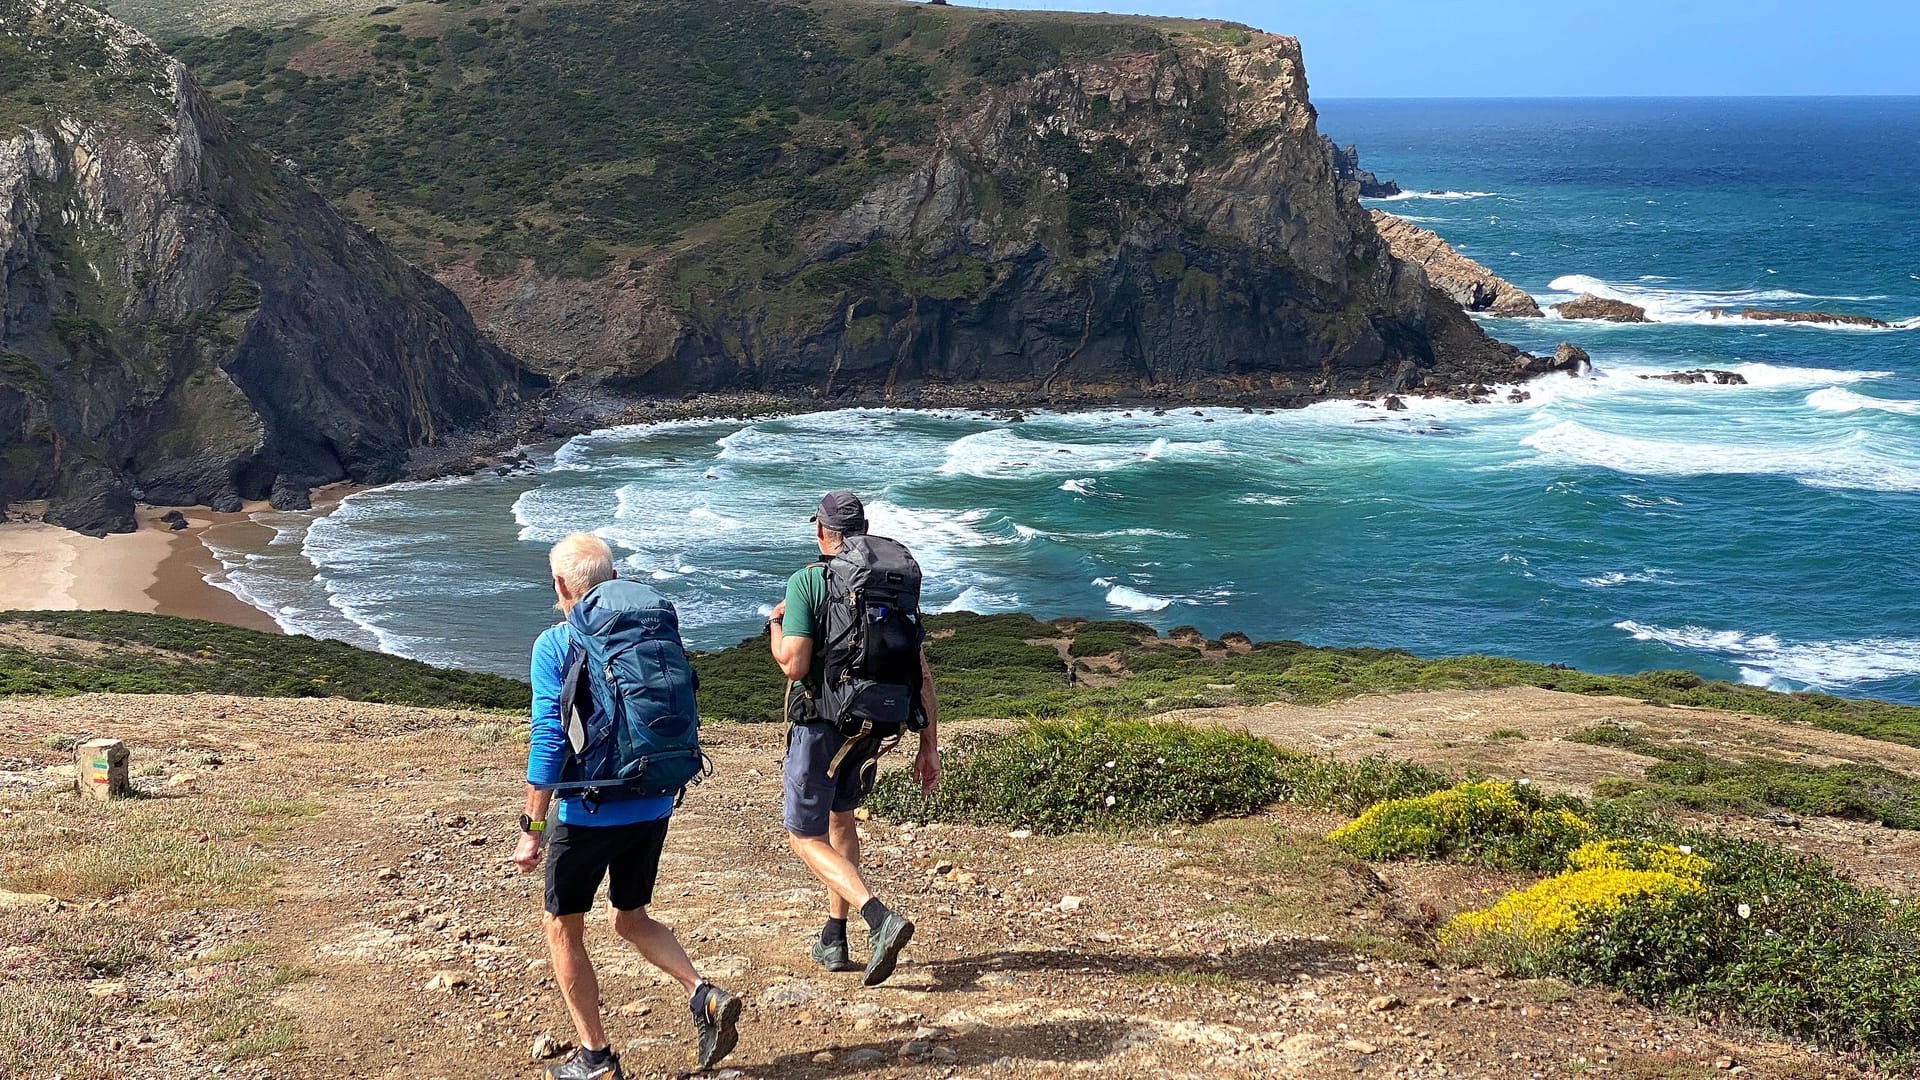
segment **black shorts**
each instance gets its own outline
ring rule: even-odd
[[[548,843],[545,877],[545,911],[556,916],[583,914],[590,911],[603,878],[608,881],[609,902],[617,910],[635,910],[651,902],[670,817],[654,821],[612,826],[576,826],[557,822]]]

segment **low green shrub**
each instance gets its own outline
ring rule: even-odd
[[[1033,721],[1012,734],[963,736],[946,756],[943,780],[934,798],[925,799],[904,769],[884,775],[868,803],[875,813],[897,818],[1022,826],[1048,833],[1199,822],[1219,816],[1243,816],[1275,801],[1284,792],[1278,768],[1284,752],[1266,740],[1241,732],[1162,722],[1117,720],[1093,716],[1061,721]]]
[[[1379,802],[1328,837],[1357,857],[1372,859],[1451,859],[1512,868],[1546,869],[1559,866],[1571,851],[1594,836],[1594,823],[1576,810],[1582,808],[1576,799],[1544,796],[1529,784],[1491,781],[1470,781],[1424,795]]]
[[[1083,631],[1075,635],[1069,648],[1070,655],[1076,657],[1104,656],[1121,652],[1133,646],[1138,639],[1122,633],[1110,631]]]
[[[1279,767],[1282,784],[1280,801],[1354,814],[1376,803],[1424,795],[1450,787],[1457,782],[1454,776],[1411,762],[1371,756],[1350,762],[1286,753]]]
[[[1616,724],[1603,724],[1569,735],[1571,741],[1614,747],[1657,760],[1640,780],[1606,778],[1594,785],[1595,795],[1631,798],[1709,812],[1756,813],[1770,809],[1875,822],[1896,829],[1920,829],[1920,780],[1879,766],[1864,764],[1809,766],[1761,758],[1730,762],[1693,747],[1656,743]]]
[[[85,611],[81,612],[0,612],[0,625],[16,624],[46,636],[94,643],[101,648],[48,653],[0,645],[0,694],[155,693],[209,693],[277,697],[337,697],[401,705],[470,707],[522,711],[531,703],[528,684],[493,674],[453,670],[305,636],[269,634],[211,622],[137,613]]]
[[[1729,1017],[1844,1050],[1864,1052],[1885,1065],[1913,1064],[1912,1048],[1920,1045],[1920,910],[1882,890],[1860,887],[1820,859],[1771,844],[1692,830],[1614,808],[1528,796],[1511,785],[1465,784],[1423,799],[1397,800],[1374,807],[1332,835],[1344,848],[1369,857],[1463,857],[1552,871],[1551,876],[1451,920],[1439,934],[1443,953],[1467,963],[1495,963],[1519,975],[1613,986],[1642,1002]]]

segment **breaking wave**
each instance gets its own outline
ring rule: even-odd
[[[1364,202],[1378,202],[1382,203],[1421,200],[1448,201],[1460,201],[1481,198],[1497,197],[1497,193],[1491,192],[1446,190],[1421,192],[1403,191],[1396,195],[1365,199]]]
[[[1658,642],[1679,650],[1709,655],[1737,665],[1748,683],[1772,685],[1780,681],[1815,688],[1834,688],[1920,674],[1920,639],[1880,638],[1790,643],[1772,634],[1751,634],[1736,630],[1715,630],[1701,626],[1661,627],[1625,620],[1614,625],[1637,640]]]
[[[1887,299],[1883,296],[1822,295],[1779,289],[1701,290],[1670,287],[1658,283],[1666,279],[1651,278],[1630,284],[1610,282],[1584,274],[1569,274],[1552,279],[1547,288],[1565,296],[1541,297],[1543,308],[1583,294],[1632,304],[1644,309],[1649,322],[1706,325],[1734,325],[1858,332],[1880,332],[1920,328],[1920,317],[1899,320],[1882,327],[1748,319],[1738,314],[1737,308],[1750,307],[1794,306],[1820,302],[1861,303]],[[1630,325],[1604,322],[1600,325]],[[1726,312],[1715,316],[1716,309]]]
[[[1125,585],[1114,585],[1106,592],[1105,599],[1109,605],[1129,611],[1139,613],[1157,612],[1169,607],[1175,602],[1170,598],[1147,593]],[[1105,583],[1110,579],[1096,579],[1096,586]]]
[[[1905,415],[1920,415],[1920,401],[1878,398],[1835,387],[1829,387],[1810,394],[1807,399],[1807,404],[1816,409],[1827,412],[1846,413],[1868,410]]]
[[[1787,477],[1813,487],[1899,492],[1920,492],[1920,467],[1910,461],[1890,457],[1873,449],[1864,433],[1856,432],[1822,442],[1809,442],[1793,447],[1740,445],[1642,437],[1608,433],[1575,421],[1563,421],[1526,437],[1521,444],[1536,451],[1543,459],[1588,465],[1631,475],[1697,476],[1706,475],[1758,475]]]

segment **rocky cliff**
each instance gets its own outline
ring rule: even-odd
[[[1460,254],[1437,234],[1383,211],[1373,210],[1371,214],[1376,228],[1396,258],[1423,266],[1431,283],[1465,310],[1512,318],[1543,317],[1543,312],[1529,294],[1496,275],[1485,266]]]
[[[92,533],[130,528],[133,500],[237,507],[239,500],[271,497],[278,506],[303,506],[310,486],[338,480],[381,481],[401,476],[408,453],[517,400],[525,379],[510,356],[483,338],[455,296],[343,217],[295,175],[243,141],[187,72],[136,33],[71,0],[0,0],[0,463],[0,502],[50,498],[49,520]]]
[[[366,23],[196,42],[187,51],[263,140],[312,169],[322,183],[437,271],[502,343],[555,376],[636,395],[755,390],[808,400],[964,401],[986,393],[1055,404],[1158,398],[1299,402],[1335,394],[1460,386],[1512,377],[1528,360],[1483,335],[1416,265],[1393,259],[1317,131],[1298,42],[1220,23],[1000,12],[841,0],[650,0],[639,7],[580,0],[560,19],[538,5],[483,6],[456,19],[438,4],[405,4]]]

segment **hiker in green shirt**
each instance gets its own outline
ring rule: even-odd
[[[865,985],[876,985],[891,975],[915,925],[875,898],[859,871],[860,845],[854,812],[876,783],[878,755],[892,744],[877,731],[849,736],[817,710],[825,676],[829,586],[824,563],[815,563],[793,574],[769,621],[772,655],[790,681],[788,742],[783,765],[783,820],[792,850],[829,891],[829,918],[811,949],[814,960],[831,971],[854,971],[845,930],[849,912],[857,907],[868,926],[871,952],[864,976]],[[912,636],[875,637],[875,647],[912,650],[895,654],[913,665],[918,698],[910,707],[897,695],[894,702],[911,721],[922,722],[912,770],[924,793],[932,795],[940,773],[933,680],[918,639],[918,568],[903,547],[880,538],[866,538],[867,520],[860,499],[845,491],[824,496],[813,519],[820,551],[825,560],[841,555],[850,537],[856,550],[876,549],[899,558],[910,579],[912,599],[904,612],[883,607],[869,613],[875,619],[911,620],[885,623],[886,631],[910,626]],[[895,724],[884,734],[895,739],[913,724]]]

